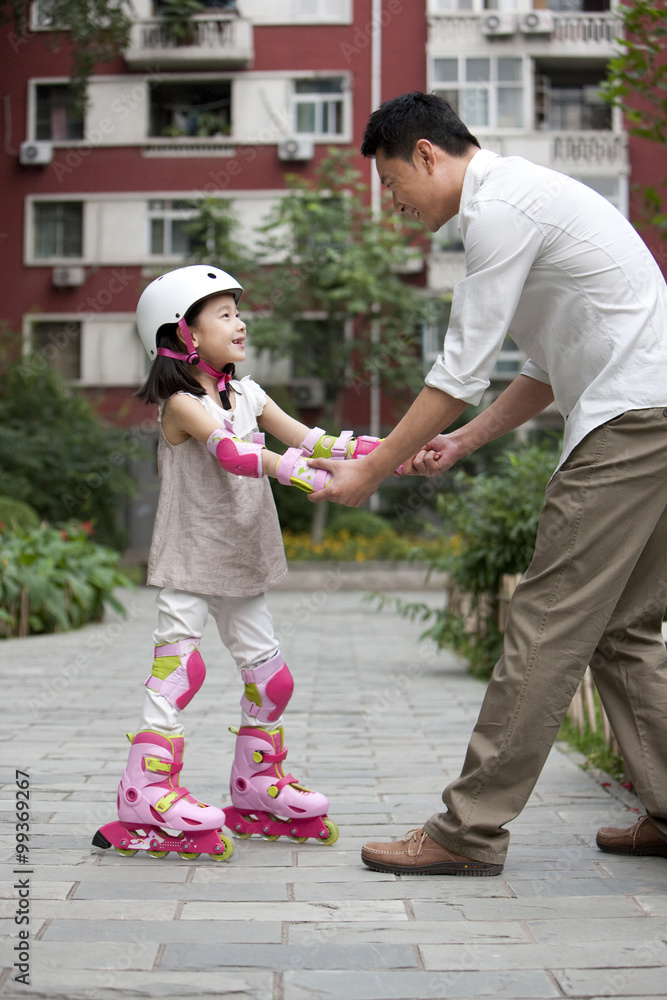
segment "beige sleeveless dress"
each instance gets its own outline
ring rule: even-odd
[[[147,582],[150,586],[166,587],[213,596],[255,596],[275,586],[286,576],[287,568],[278,518],[268,479],[241,478],[225,472],[203,444],[192,438],[176,446],[170,444],[160,431],[158,447],[158,467],[161,485],[148,563]],[[232,421],[235,436],[249,441],[257,428],[256,418],[264,408],[266,395],[258,384],[246,377],[231,384],[235,392],[235,410],[226,411],[208,396],[194,397],[223,427],[225,419]]]

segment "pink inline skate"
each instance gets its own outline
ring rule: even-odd
[[[134,735],[126,769],[119,783],[117,802],[119,820],[105,825],[96,832],[92,844],[105,850],[112,846],[122,855],[131,856],[142,850],[154,858],[162,858],[170,851],[175,851],[184,859],[195,859],[204,851],[215,861],[228,861],[234,852],[233,843],[221,833],[226,814],[219,808],[201,803],[180,785],[179,776],[183,765],[184,737],[168,737],[151,730],[144,730]]]
[[[230,781],[231,807],[225,806],[226,825],[241,839],[257,833],[267,840],[276,840],[281,836],[288,836],[293,842],[302,843],[312,838],[327,846],[335,843],[339,834],[336,824],[325,816],[330,805],[326,796],[300,786],[291,774],[285,775],[281,765],[288,754],[283,742],[283,729],[279,728],[270,731],[246,725],[238,730]]]

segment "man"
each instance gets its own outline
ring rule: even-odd
[[[393,432],[361,463],[311,462],[334,476],[327,490],[311,498],[360,506],[401,461],[411,474],[437,475],[477,448],[532,418],[553,401],[565,418],[563,450],[557,470],[548,487],[533,559],[513,597],[502,656],[489,683],[460,777],[442,792],[446,809],[398,843],[364,845],[361,857],[370,868],[401,874],[495,875],[502,871],[510,837],[504,826],[525,806],[588,663],[639,797],[648,813],[628,830],[598,830],[598,847],[614,853],[667,856],[667,654],[660,633],[667,597],[667,289],[656,264],[632,226],[604,198],[572,179],[515,157],[504,158],[482,149],[446,103],[434,95],[411,93],[388,101],[370,116],[361,151],[375,158],[379,177],[392,193],[395,210],[413,214],[433,233],[457,213],[466,255],[466,277],[456,286],[443,352],[426,378],[426,386]],[[502,395],[468,424],[450,434],[439,434],[469,405],[480,401],[507,333],[531,359]]]

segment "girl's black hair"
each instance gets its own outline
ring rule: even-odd
[[[180,391],[199,396],[205,395],[206,391],[192,373],[192,367],[187,362],[157,354],[152,364],[149,374],[141,388],[137,391],[136,396],[147,404],[158,404]],[[183,353],[184,345],[178,338],[178,324],[164,324],[158,329],[156,337],[156,346]],[[207,299],[205,298],[193,304],[184,316],[188,327],[194,326]],[[224,367],[224,372],[235,377],[235,366],[232,362]],[[231,408],[225,391],[221,396],[222,405],[226,409]]]

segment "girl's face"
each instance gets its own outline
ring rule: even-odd
[[[220,293],[207,299],[191,329],[194,344],[201,358],[220,371],[228,364],[242,362],[245,358],[245,349],[246,327],[239,315],[234,296],[229,293]]]

